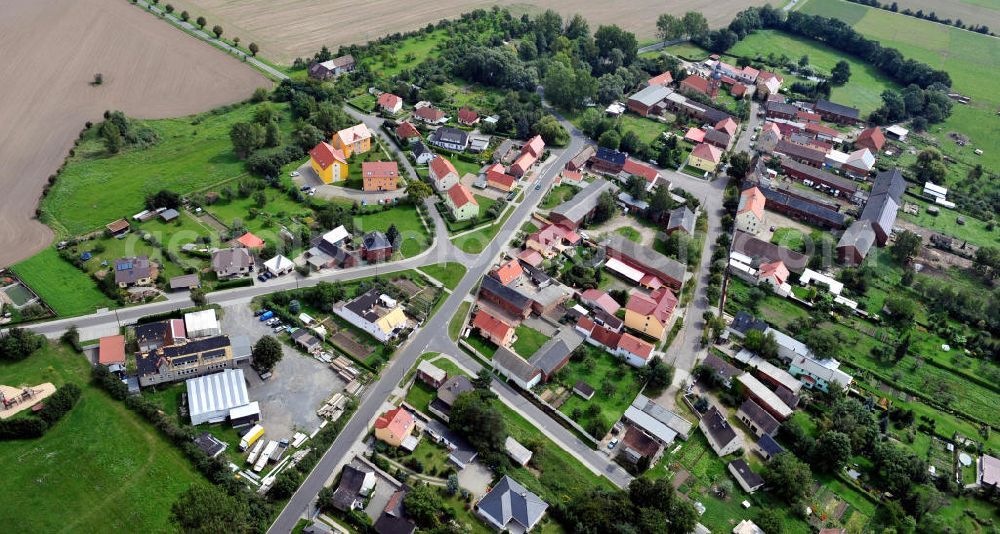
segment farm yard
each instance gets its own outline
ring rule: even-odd
[[[190,37],[123,1],[101,0],[85,4],[44,0],[7,3],[0,21],[6,59],[0,66],[0,73],[8,82],[0,109],[2,123],[20,125],[0,135],[0,160],[6,162],[0,172],[0,183],[5,193],[0,201],[5,223],[0,230],[0,264],[8,265],[38,252],[52,240],[53,231],[32,218],[46,179],[58,169],[86,121],[98,121],[106,109],[121,109],[131,116],[147,118],[173,117],[193,114],[248,98],[256,87],[269,87],[271,82],[246,65]],[[69,47],[51,35],[84,35],[91,35]],[[84,199],[74,210],[85,218],[92,208]],[[145,173],[131,175],[132,182],[147,183]],[[89,85],[97,72],[103,75],[103,83],[98,86]],[[106,186],[107,182],[95,179],[86,186],[90,188]]]
[[[412,31],[446,18],[455,18],[458,14],[499,4],[510,8],[518,15],[525,12],[536,13],[546,9],[553,9],[566,17],[578,13],[590,20],[593,28],[600,24],[617,24],[626,29],[635,32],[640,41],[654,42],[656,15],[667,10],[679,15],[691,10],[703,11],[712,27],[726,25],[737,12],[748,6],[767,4],[760,0],[729,0],[713,3],[702,0],[683,0],[666,5],[652,0],[637,0],[624,9],[612,4],[595,2],[573,2],[569,0],[545,0],[529,4],[508,0],[448,0],[422,5],[417,8],[400,10],[398,2],[379,0],[341,4],[333,11],[328,3],[317,0],[294,0],[278,3],[262,0],[235,3],[225,0],[178,0],[172,2],[177,11],[184,10],[203,15],[213,24],[219,23],[232,35],[239,35],[244,42],[256,42],[260,47],[262,55],[280,64],[291,64],[296,57],[309,57],[325,44],[333,50],[342,45],[359,44],[398,32]],[[412,51],[417,55],[427,48],[419,48]],[[388,67],[387,74],[397,67]]]

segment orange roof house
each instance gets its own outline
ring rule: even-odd
[[[477,113],[469,108],[464,107],[459,110],[458,115],[458,122],[461,124],[470,126],[475,124],[479,121],[479,117]]]
[[[758,280],[768,282],[775,286],[781,286],[786,282],[790,274],[789,270],[781,259],[773,262],[761,264],[759,268]]]
[[[517,259],[512,259],[495,269],[494,272],[495,277],[499,280],[502,285],[506,286],[519,277],[524,274],[523,269]]]
[[[336,148],[341,150],[346,158],[350,158],[354,153],[367,153],[371,148],[371,143],[372,133],[362,122],[357,125],[343,129],[335,133],[332,139],[332,145]]]
[[[647,86],[660,85],[669,85],[673,80],[672,74],[669,70],[654,77],[650,78],[647,82]]]
[[[545,147],[544,141],[540,135],[536,135],[527,142],[522,148],[522,153],[527,152],[533,154],[536,158],[541,156]]]
[[[623,166],[623,172],[644,178],[648,182],[653,183],[660,175],[658,171],[647,165],[639,163],[627,158]]]
[[[403,103],[402,98],[394,94],[385,92],[381,94],[378,98],[377,102],[380,107],[386,111],[391,113],[395,113],[401,110]]]
[[[415,421],[412,414],[401,408],[396,408],[386,412],[378,417],[374,425],[376,438],[394,447],[399,447],[403,442],[407,438],[411,435],[415,425]]]
[[[437,156],[429,162],[429,174],[435,184],[437,191],[445,191],[458,182],[458,174],[456,169],[450,161],[442,156]]]
[[[684,137],[685,140],[694,143],[702,143],[704,139],[705,135],[705,131],[699,128],[691,127],[687,132]]]
[[[514,327],[489,311],[485,309],[481,308],[476,313],[473,320],[472,326],[480,331],[481,335],[498,346],[508,346],[512,340],[515,331]]]
[[[508,192],[512,190],[516,182],[516,178],[501,171],[499,172],[491,168],[487,170],[486,175],[488,185],[506,192]]]
[[[694,148],[690,154],[688,162],[693,166],[700,169],[711,172],[715,171],[721,161],[722,154],[722,150],[712,145],[705,143],[701,143]]]
[[[717,94],[718,89],[716,85],[711,84],[708,79],[693,75],[685,78],[681,81],[679,87],[682,92],[691,92],[700,93],[708,96],[714,98]]]
[[[335,148],[329,143],[323,141],[309,151],[311,167],[317,175],[326,184],[345,179],[348,173],[348,164],[343,152],[339,149]]]
[[[880,128],[876,126],[863,130],[854,145],[859,148],[867,148],[873,152],[871,153],[877,153],[881,151],[886,141],[885,137]]]
[[[627,332],[621,335],[616,348],[619,355],[623,356],[629,364],[638,367],[643,367],[649,360],[655,346]]]
[[[395,129],[395,133],[398,138],[410,141],[420,139],[421,135],[417,129],[412,123],[404,121],[399,124]]]
[[[252,233],[248,232],[238,238],[237,242],[244,247],[250,249],[262,249],[265,244],[264,240],[263,240]]]
[[[730,117],[728,117],[715,124],[714,129],[724,131],[731,136],[735,135],[738,128],[737,123]]]
[[[106,366],[111,365],[116,363],[121,364],[125,364],[125,337],[122,335],[114,335],[100,338],[99,342],[98,363]]]
[[[479,206],[472,193],[467,187],[462,184],[458,183],[447,190],[447,194],[445,197],[445,202],[456,220],[468,220],[477,217],[479,213]]]
[[[766,198],[760,190],[756,187],[752,187],[745,190],[741,193],[738,207],[736,215],[736,228],[747,233],[754,234],[758,233],[764,224],[764,213],[766,202]]]
[[[375,162],[362,162],[363,191],[392,191],[397,189],[399,175],[397,162],[393,161],[379,161]]]
[[[632,292],[625,307],[625,326],[635,331],[641,332],[649,336],[662,340],[666,332],[666,328],[678,303],[678,299],[668,287],[663,286],[653,291],[649,295],[639,292]]]

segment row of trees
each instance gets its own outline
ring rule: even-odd
[[[889,4],[882,3],[877,0],[846,0],[856,3],[890,11],[894,13],[900,13],[905,15],[930,21],[953,26],[971,31],[988,35],[995,35],[986,24],[965,24],[961,19],[939,18],[934,11],[926,13],[921,9],[914,11],[909,8],[904,8],[900,10],[897,2],[893,2]]]
[[[44,346],[46,339],[42,336],[25,329],[15,327],[7,330],[5,334],[0,334],[0,360],[13,361],[19,361],[25,359]]]

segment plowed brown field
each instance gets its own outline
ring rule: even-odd
[[[270,86],[270,82],[255,70],[122,0],[5,0],[0,3],[0,78],[3,82],[0,100],[0,265],[7,265],[32,255],[49,243],[53,233],[33,216],[46,179],[58,169],[86,121],[98,121],[106,109],[120,109],[137,118],[163,118],[191,114],[247,98],[257,86]],[[103,73],[104,85],[90,85],[95,73]]]
[[[205,16],[209,26],[219,24],[224,28],[226,37],[239,36],[243,43],[257,42],[262,55],[283,64],[291,64],[295,57],[308,57],[325,45],[335,50],[339,45],[366,42],[390,33],[413,30],[445,18],[454,18],[464,12],[496,5],[508,6],[517,13],[526,12],[534,13],[551,8],[568,17],[577,12],[589,20],[593,31],[600,24],[614,23],[636,33],[641,40],[654,38],[657,15],[664,12],[679,14],[692,10],[704,12],[712,28],[727,24],[737,12],[749,6],[766,4],[768,0],[603,0],[539,0],[530,3],[514,0],[438,0],[421,2],[392,0],[240,0],[171,0],[177,11],[189,10],[192,20],[198,16]]]

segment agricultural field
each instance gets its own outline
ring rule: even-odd
[[[42,0],[7,4],[0,25],[6,59],[0,69],[3,79],[8,80],[0,110],[0,121],[19,126],[0,135],[0,183],[5,193],[0,200],[0,210],[6,217],[0,232],[0,264],[12,264],[43,249],[62,228],[49,229],[32,217],[47,178],[57,171],[87,121],[99,121],[106,109],[120,109],[135,117],[159,118],[193,114],[248,98],[256,87],[269,87],[271,82],[251,68],[138,9],[118,0],[100,0],[86,4]],[[91,35],[70,46],[50,35]],[[85,199],[72,208],[79,213],[91,212],[91,206]],[[89,85],[96,73],[102,73],[103,83],[98,86]],[[143,173],[130,176],[134,182],[145,182]]]
[[[161,138],[157,144],[144,149],[125,149],[119,154],[109,157],[95,127],[85,132],[74,156],[70,157],[61,178],[41,205],[43,217],[60,235],[75,235],[101,228],[110,221],[142,211],[146,194],[166,189],[182,194],[203,190],[245,175],[244,164],[233,152],[229,132],[234,123],[250,120],[258,105],[242,105],[231,108],[188,117],[141,122],[155,131]],[[290,128],[290,121],[282,106],[274,105],[280,110],[281,126],[287,132]]]
[[[31,257],[12,266],[15,273],[30,287],[60,316],[71,316],[92,313],[98,309],[112,306],[114,303],[96,287],[95,283],[89,276],[61,258],[53,247],[49,247]]]
[[[189,460],[163,438],[157,430],[99,389],[89,385],[90,367],[85,358],[60,345],[51,344],[19,363],[0,363],[0,384],[36,384],[47,380],[55,384],[76,383],[84,390],[78,404],[44,436],[38,439],[7,442],[0,449],[5,481],[22,490],[7,492],[0,505],[0,523],[25,532],[56,531],[104,532],[111,531],[135,531],[156,532],[172,530],[169,520],[170,507],[179,495],[192,485],[208,483],[192,468]]]
[[[749,6],[768,3],[761,0],[729,0],[713,3],[702,0],[681,0],[668,5],[652,0],[638,0],[625,9],[606,3],[563,0],[545,0],[529,4],[512,0],[493,1],[479,0],[447,0],[400,11],[398,2],[379,0],[338,5],[332,13],[328,3],[317,0],[290,0],[280,3],[258,0],[236,3],[225,0],[177,0],[172,3],[177,11],[188,10],[193,15],[204,15],[211,25],[220,23],[226,30],[227,36],[240,36],[243,43],[256,42],[260,47],[262,55],[280,64],[291,64],[296,57],[310,57],[325,44],[335,51],[341,45],[360,44],[394,33],[416,30],[443,19],[457,18],[459,14],[477,9],[487,9],[496,4],[508,7],[517,15],[553,9],[567,18],[578,12],[590,21],[592,30],[601,24],[616,24],[636,33],[640,42],[654,41],[656,15],[667,11],[679,15],[691,10],[703,11],[712,27],[727,25],[737,12]],[[374,66],[390,71],[406,64],[404,53],[397,56],[397,63],[388,65],[380,58]],[[432,47],[412,49],[418,55]]]
[[[914,12],[921,10],[926,14],[934,13],[941,19],[961,20],[968,25],[975,25],[986,24],[995,34],[1000,27],[1000,5],[989,0],[897,0],[893,2],[882,2],[887,5],[894,3],[898,5],[898,11],[909,9]],[[842,11],[842,16],[836,16],[852,24],[864,16],[851,9],[825,6],[831,16],[838,10]],[[814,6],[809,9],[801,8],[810,13]],[[836,6],[840,4],[832,4]]]

